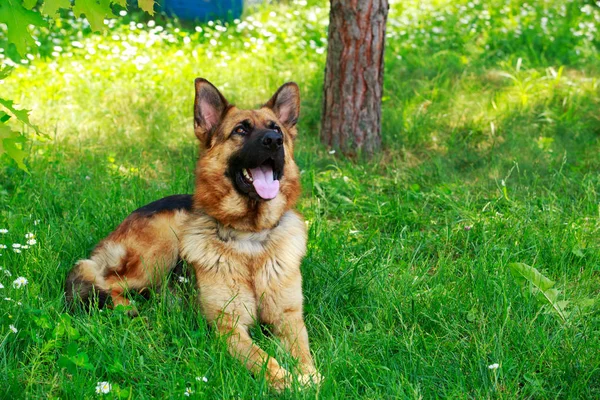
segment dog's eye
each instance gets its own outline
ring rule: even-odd
[[[271,129],[277,131],[278,133],[282,133],[281,129],[278,125],[274,124],[272,124]]]
[[[247,133],[244,127],[243,126],[239,126],[235,128],[234,128],[233,132],[234,134],[245,135]]]

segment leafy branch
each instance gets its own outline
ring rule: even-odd
[[[104,18],[114,14],[111,6],[116,5],[127,8],[127,0],[64,0],[45,0],[36,10],[37,0],[1,0],[0,5],[0,23],[6,25],[6,38],[9,44],[14,46],[18,54],[23,57],[32,49],[36,47],[34,38],[29,30],[29,26],[48,27],[48,18],[59,19],[59,10],[72,10],[76,16],[85,16],[93,32],[104,30]],[[26,137],[21,133],[13,131],[7,124],[11,117],[8,113],[0,110],[0,156],[6,154],[15,161],[21,170],[28,171],[23,161],[27,154],[21,149],[27,141]],[[43,135],[37,126],[33,125],[29,119],[29,110],[15,108],[12,100],[0,98],[0,104],[21,123],[31,128],[39,135]],[[139,7],[150,15],[154,14],[154,0],[138,0]],[[5,79],[13,69],[6,67],[0,69],[0,80]]]

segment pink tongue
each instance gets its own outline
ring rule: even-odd
[[[256,191],[261,198],[266,199],[272,199],[276,197],[279,191],[280,182],[273,179],[273,173],[272,166],[264,165],[259,167],[251,169],[250,170],[253,180],[253,184]]]

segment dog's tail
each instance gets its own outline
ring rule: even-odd
[[[112,271],[118,270],[122,265],[126,254],[126,250],[124,246],[118,243],[111,241],[104,241],[93,251],[92,258],[78,261],[69,274],[66,281],[65,292],[65,297],[67,306],[71,311],[74,304],[79,302],[83,303],[84,307],[88,309],[97,302],[98,307],[103,307],[106,303],[110,293],[109,287],[106,286],[105,277]]]
[[[104,306],[108,297],[108,292],[100,289],[97,284],[97,278],[99,273],[103,268],[95,261],[91,259],[79,260],[67,277],[65,288],[65,298],[67,307],[69,311],[73,310],[75,304],[81,303],[86,310],[92,305],[97,303],[100,308]]]

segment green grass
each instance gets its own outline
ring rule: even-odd
[[[216,84],[230,100],[249,108],[265,101],[286,79],[299,82],[303,99],[297,153],[304,189],[299,209],[310,223],[309,252],[303,264],[306,318],[316,363],[326,379],[319,389],[285,392],[281,398],[600,398],[600,234],[600,84],[598,24],[600,9],[592,2],[545,1],[526,6],[517,1],[404,2],[392,4],[386,45],[383,138],[386,150],[372,161],[350,162],[320,146],[318,137],[327,17],[325,2],[311,2],[307,8],[294,1],[248,12],[242,24],[193,27],[135,28],[117,20],[105,35],[93,35],[72,21],[38,34],[44,57],[18,68],[0,86],[3,95],[33,110],[32,118],[50,138],[27,136],[29,176],[5,158],[0,169],[0,227],[10,231],[0,235],[0,265],[13,276],[0,276],[0,398],[93,398],[97,381],[112,382],[112,394],[142,398],[181,398],[187,386],[205,398],[260,398],[270,395],[264,380],[252,378],[213,335],[196,307],[193,284],[179,285],[175,294],[166,291],[137,302],[142,318],[129,319],[120,309],[70,315],[65,310],[61,291],[69,268],[135,208],[169,194],[192,192],[197,145],[192,130],[193,77],[202,76]],[[508,265],[514,261],[529,264],[554,281],[567,305],[568,317],[565,323],[511,276]],[[253,335],[269,352],[290,363],[273,338],[256,328]],[[27,232],[34,232],[38,243],[15,254],[12,243],[25,244]],[[19,290],[11,285],[21,275],[30,283]]]

